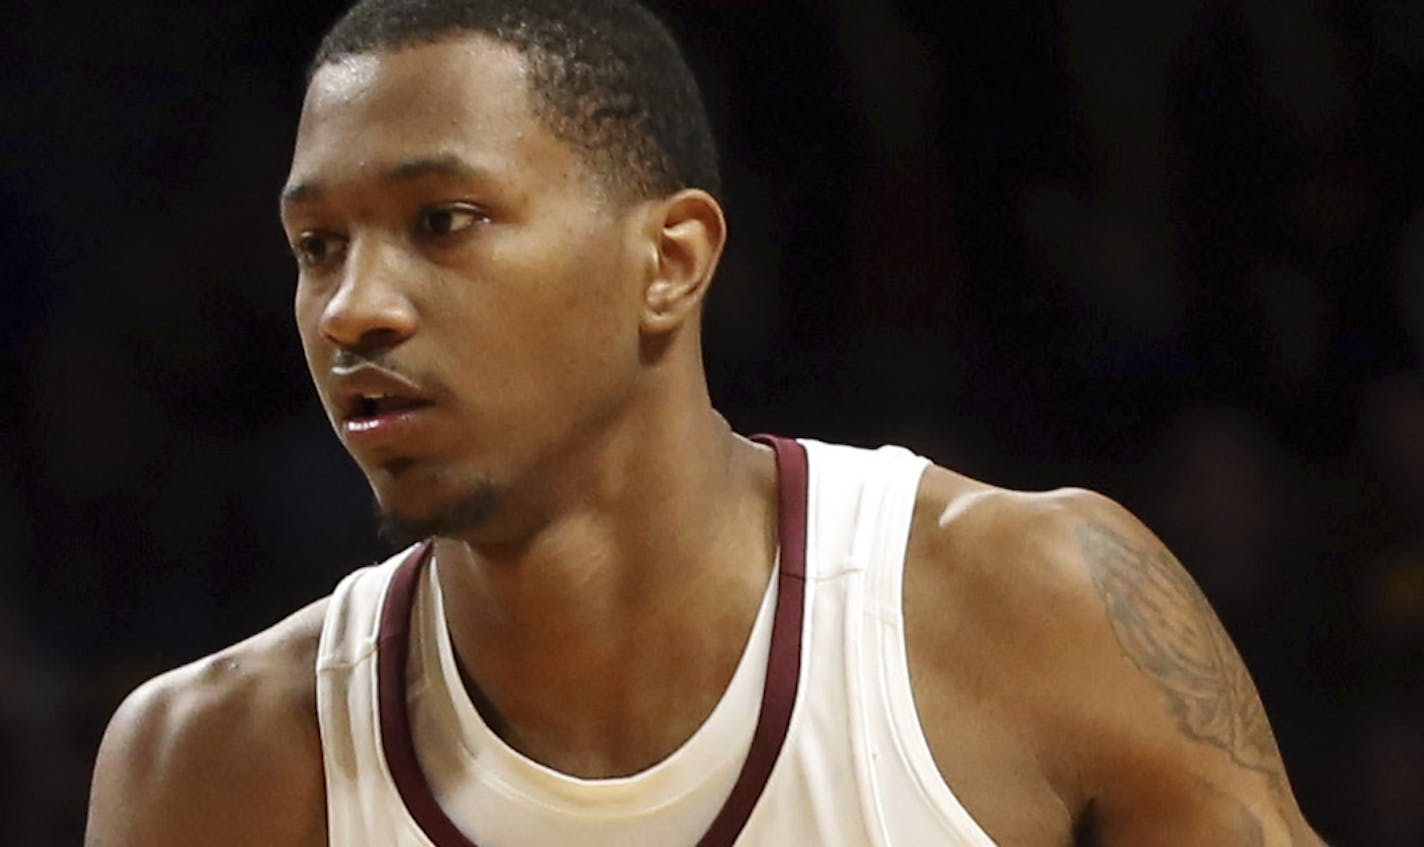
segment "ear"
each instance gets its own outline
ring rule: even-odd
[[[697,313],[713,277],[725,243],[727,232],[724,214],[718,201],[705,191],[687,188],[663,200],[655,208],[651,222],[656,264],[644,290],[642,329],[648,334],[665,334],[684,324]]]

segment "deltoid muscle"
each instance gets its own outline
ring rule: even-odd
[[[1249,675],[1230,640],[1201,591],[1171,554],[1161,547],[1142,551],[1112,531],[1094,523],[1078,528],[1078,536],[1093,582],[1107,609],[1116,639],[1136,666],[1155,680],[1169,697],[1181,730],[1189,737],[1226,751],[1239,765],[1279,779],[1279,758],[1269,725]]]

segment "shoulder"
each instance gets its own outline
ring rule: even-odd
[[[108,724],[96,762],[86,842],[91,847],[159,846],[200,843],[219,847],[254,844],[297,847],[324,843],[324,782],[315,697],[315,661],[327,600],[320,600],[252,638],[145,683],[126,698]]]
[[[1165,659],[1144,651],[1168,646],[1151,638],[1154,626],[1187,626],[1215,639],[1214,617],[1185,571],[1146,528],[1124,508],[1100,494],[1076,488],[1037,493],[1011,491],[981,484],[940,468],[931,468],[920,485],[905,568],[907,632],[912,648],[918,642],[922,669],[930,677],[983,676],[987,694],[1013,703],[1018,724],[1040,735],[1054,754],[1070,756],[1074,773],[1082,771],[1082,756],[1101,756],[1107,742],[1102,726],[1121,736],[1130,732],[1157,693],[1138,667]],[[1140,619],[1146,615],[1175,616],[1177,624]],[[1081,752],[1074,746],[1081,738],[1088,742]]]
[[[1147,527],[1121,505],[1098,493],[1074,488],[1028,493],[987,486],[941,468],[930,468],[922,483],[915,508],[906,573],[907,598],[941,612],[918,620],[932,623],[949,610],[974,653],[998,664],[1000,683],[1026,699],[1043,694],[1046,723],[1071,714],[1079,700],[1092,709],[1105,709],[1104,695],[1120,682],[1127,700],[1155,693],[1144,681],[1166,673],[1170,661],[1235,659],[1235,652],[1204,597],[1184,568]]]
[[[938,467],[929,469],[920,487],[906,564],[906,626],[908,643],[927,691],[978,679],[982,697],[1001,705],[1066,806],[1084,815],[1088,808],[1104,830],[1128,840],[1170,821],[1185,843],[1236,843],[1213,835],[1248,831],[1308,833],[1292,798],[1272,732],[1248,672],[1207,601],[1182,565],[1138,519],[1107,497],[1080,488],[1025,494],[983,485]]]
[[[1099,586],[1099,567],[1085,551],[1107,537],[1146,550],[1151,534],[1123,508],[1104,496],[1078,488],[1030,494],[987,485],[938,467],[930,467],[922,480],[914,511],[905,572],[905,606],[908,640],[921,678],[977,678],[985,696],[1013,703],[1021,726],[1042,727],[1045,737],[1061,738],[1062,722],[1071,716],[1080,694],[1086,707],[1099,708],[1103,669],[1115,667],[1121,660]]]
[[[1102,608],[1096,597],[1090,563],[1084,559],[1084,544],[1102,534],[1145,543],[1151,535],[1128,511],[1102,495],[1082,489],[1063,489],[1046,492],[1019,492],[988,485],[932,465],[923,476],[915,505],[908,555],[907,581],[924,582],[930,597],[958,601],[968,614],[1004,616],[998,623],[1014,623],[1025,630],[1053,627],[1074,611],[1092,616]],[[1055,615],[1042,614],[1051,607]]]

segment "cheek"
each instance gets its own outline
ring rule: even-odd
[[[583,230],[570,227],[530,235],[528,243],[501,256],[496,254],[494,264],[507,267],[510,279],[521,279],[519,295],[522,319],[532,332],[544,336],[544,342],[556,348],[595,349],[617,344],[630,327],[636,327],[639,309],[629,295],[628,275],[622,243],[604,228],[589,227]]]
[[[638,346],[639,305],[626,296],[627,287],[623,282],[627,272],[612,251],[604,250],[571,255],[569,264],[562,268],[563,284],[559,286],[558,302],[551,305],[553,317],[547,323],[549,340],[550,348],[561,351],[564,367],[583,373],[619,372],[625,364],[636,362]]]
[[[305,286],[299,284],[294,299],[294,316],[303,355],[319,399],[327,410],[328,417],[335,426],[336,421],[332,399],[321,377],[331,366],[331,345],[322,337],[319,327],[319,321],[323,304],[319,297],[314,296]]]
[[[485,371],[485,383],[497,385],[497,394],[510,403],[525,406],[583,405],[613,388],[611,384],[628,378],[628,367],[637,363],[637,311],[617,289],[623,270],[609,251],[565,250],[552,257],[545,252],[539,262],[498,262],[502,279],[488,297],[468,295],[473,332],[453,326],[450,330],[467,338],[466,350],[496,372]],[[478,362],[468,362],[472,378],[482,370]]]
[[[306,286],[299,283],[296,288],[293,306],[294,318],[306,360],[310,368],[315,370],[318,351],[321,345],[317,324],[321,307]]]

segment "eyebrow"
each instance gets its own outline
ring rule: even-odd
[[[380,179],[386,183],[410,181],[433,175],[470,179],[486,176],[485,171],[472,165],[453,153],[404,160],[380,169]],[[280,203],[285,207],[319,199],[325,191],[325,186],[316,180],[289,185],[281,192]]]

